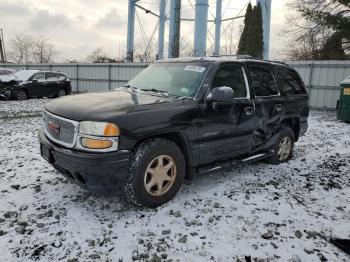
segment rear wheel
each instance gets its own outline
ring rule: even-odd
[[[154,208],[167,202],[173,198],[181,187],[185,174],[185,162],[183,154],[176,144],[170,141],[163,139],[153,139],[139,145],[132,155],[129,172],[124,188],[126,199],[130,202],[138,206],[142,206]]]
[[[27,94],[25,90],[18,90],[14,92],[14,98],[17,100],[26,100],[28,98]]]
[[[60,97],[67,95],[66,94],[66,90],[61,88],[58,90],[58,92],[57,96]]]
[[[266,160],[270,163],[273,164],[277,164],[285,162],[287,162],[292,156],[294,144],[295,139],[293,130],[289,127],[287,126],[283,126],[280,130],[278,135],[279,137],[274,147],[274,151],[273,156]]]

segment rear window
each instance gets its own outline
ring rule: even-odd
[[[284,94],[288,95],[297,94],[304,94],[306,93],[304,87],[304,85],[298,74],[292,69],[285,67],[280,67],[275,70],[276,76],[277,76],[280,83],[281,88]]]

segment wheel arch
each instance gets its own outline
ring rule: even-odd
[[[165,133],[161,133],[150,135],[151,136],[144,137],[137,142],[134,148],[135,148],[142,143],[148,140],[153,139],[160,138],[171,141],[177,145],[183,154],[185,159],[186,167],[186,173],[185,178],[191,180],[192,180],[195,174],[194,167],[195,165],[196,167],[196,160],[194,157],[193,150],[189,141],[186,135],[181,133],[182,132],[169,132]]]
[[[286,125],[292,129],[294,134],[295,141],[298,141],[300,132],[300,119],[297,117],[291,117],[284,119],[281,123],[282,125]]]

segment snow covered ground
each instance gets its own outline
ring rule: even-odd
[[[184,185],[174,200],[155,210],[135,208],[124,203],[121,193],[114,196],[96,196],[68,182],[55,172],[53,168],[40,157],[36,131],[41,122],[41,110],[46,100],[37,100],[0,102],[0,261],[26,261],[30,260],[51,261],[119,261],[129,261],[133,260],[152,261],[170,260],[181,261],[350,261],[350,257],[329,242],[330,237],[350,238],[350,125],[335,120],[335,113],[315,111],[311,113],[308,133],[296,144],[294,158],[288,163],[277,166],[260,163],[240,167],[230,172],[202,176]]]

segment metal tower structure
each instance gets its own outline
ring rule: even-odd
[[[6,63],[5,47],[4,39],[3,34],[3,29],[0,28],[0,62],[4,63],[5,61]]]
[[[178,57],[179,53],[180,27],[182,21],[194,21],[194,56],[206,56],[206,47],[208,27],[207,26],[208,23],[215,23],[215,29],[214,46],[213,55],[220,55],[220,42],[222,33],[221,28],[222,22],[245,17],[243,15],[222,19],[222,0],[216,0],[216,13],[214,19],[208,19],[208,0],[195,0],[195,18],[181,18],[181,0],[168,0],[170,3],[170,17],[166,17],[166,10],[167,0],[159,0],[159,14],[156,13],[138,4],[139,0],[129,0],[128,13],[127,46],[126,58],[128,62],[133,62],[134,46],[134,38],[135,10],[137,6],[148,14],[150,14],[158,18],[159,27],[158,32],[158,52],[157,59],[164,59],[164,42],[165,22],[169,19],[169,32],[168,57]],[[271,8],[271,0],[257,0],[257,3],[260,3],[262,8],[263,24],[263,32],[264,44],[263,55],[264,59],[269,59],[269,53],[270,30]]]
[[[261,3],[260,4],[262,8],[263,26],[263,39],[264,43],[263,50],[263,58],[267,60],[269,59],[269,52],[270,34],[270,30],[271,10],[271,0],[257,0],[257,3]]]

